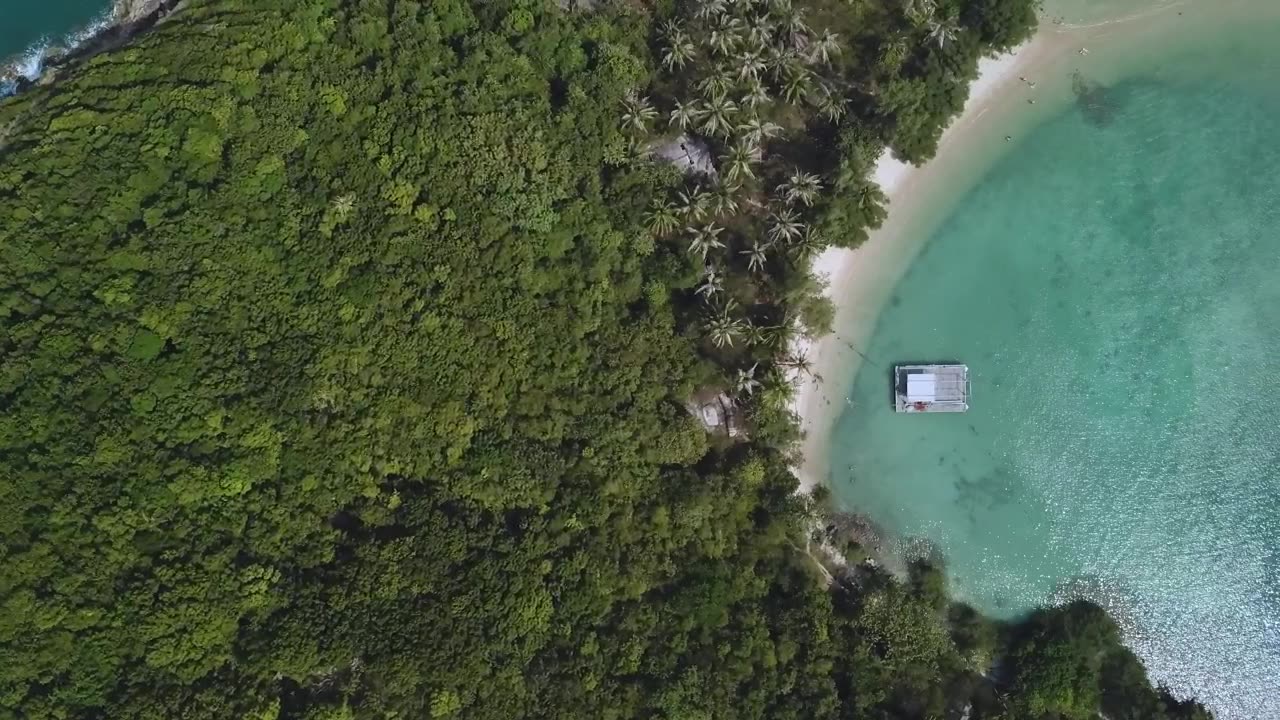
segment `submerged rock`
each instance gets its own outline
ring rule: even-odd
[[[1076,96],[1077,104],[1087,121],[1098,127],[1104,127],[1110,124],[1119,110],[1119,103],[1111,89],[1103,84],[1086,79],[1081,73],[1077,72],[1072,77],[1073,90]]]

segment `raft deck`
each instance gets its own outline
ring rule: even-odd
[[[901,413],[967,412],[970,393],[969,369],[965,364],[911,364],[895,366],[893,372],[893,394],[895,411]]]

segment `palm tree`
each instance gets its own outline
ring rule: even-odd
[[[804,260],[814,255],[825,247],[825,240],[820,233],[816,230],[809,228],[789,246],[788,252],[798,260]]]
[[[728,180],[733,181],[741,177],[755,178],[753,165],[761,160],[759,147],[740,140],[732,146],[726,154],[721,157],[725,176]]]
[[[710,209],[716,217],[731,215],[737,212],[739,204],[735,196],[741,186],[736,185],[728,185],[721,183],[710,195]]]
[[[782,27],[788,34],[792,47],[798,50],[802,50],[808,45],[810,29],[804,20],[806,12],[804,8],[793,8],[782,17]]]
[[[621,125],[624,129],[628,128],[642,132],[646,131],[648,123],[656,117],[657,112],[647,97],[638,95],[633,91],[629,91],[623,101],[623,107],[624,111],[621,120]]]
[[[816,175],[800,171],[797,167],[785,183],[781,184],[778,188],[779,192],[783,195],[786,201],[793,204],[799,202],[807,206],[811,206],[818,196],[822,187],[821,179]]]
[[[706,328],[708,337],[717,348],[727,347],[733,347],[735,339],[742,334],[743,326],[741,321],[730,317],[730,307],[726,306],[721,313],[713,316],[707,321]]]
[[[704,261],[710,251],[724,247],[724,243],[717,238],[724,229],[713,225],[708,225],[700,228],[686,228],[693,235],[688,250],[690,252],[697,252]]]
[[[736,394],[740,396],[752,396],[755,390],[761,387],[761,383],[755,379],[758,363],[757,363],[746,369],[738,369],[734,385]]]
[[[749,271],[763,271],[768,258],[767,253],[771,246],[770,244],[761,245],[756,239],[749,248],[738,253],[748,257],[748,267]]]
[[[655,201],[647,213],[645,218],[646,226],[653,234],[661,236],[673,231],[679,224],[679,215],[678,208],[669,201]]]
[[[765,407],[775,410],[783,410],[789,406],[794,396],[794,388],[792,383],[775,370],[771,370],[765,377],[760,403]]]
[[[879,61],[882,68],[889,71],[897,71],[905,61],[910,51],[908,40],[900,35],[895,35],[883,47]]]
[[[782,131],[782,127],[769,121],[763,121],[757,116],[753,115],[744,123],[738,126],[738,131],[742,133],[743,139],[752,144],[759,144],[766,140],[774,138]]]
[[[768,346],[776,351],[789,346],[795,333],[795,327],[794,320],[789,314],[777,325],[769,326],[765,328],[766,334],[766,339]]]
[[[726,5],[724,0],[701,0],[699,5],[694,14],[697,19],[708,20],[723,15],[726,11]]]
[[[721,22],[710,30],[706,42],[707,46],[722,56],[729,56],[741,40],[741,21],[737,18],[722,18]]]
[[[710,303],[716,294],[723,292],[723,278],[713,265],[707,265],[704,270],[703,283],[696,289],[696,294],[702,296],[706,302]]]
[[[761,73],[766,69],[766,64],[760,53],[753,51],[747,51],[737,56],[735,60],[738,64],[738,79],[742,81],[750,80],[755,82]]]
[[[627,140],[627,160],[632,163],[636,163],[645,162],[651,160],[654,154],[654,147],[652,143],[639,138],[632,137]]]
[[[727,137],[733,128],[732,118],[738,109],[736,103],[722,96],[712,98],[707,105],[707,112],[700,130],[709,135],[721,135]]]
[[[743,106],[755,109],[770,102],[771,98],[767,89],[761,81],[754,81],[749,84],[747,92],[742,99]]]
[[[696,46],[682,33],[677,32],[669,36],[667,44],[663,50],[661,64],[669,71],[683,67],[694,59],[696,55]]]
[[[873,183],[863,183],[858,188],[856,192],[859,208],[865,213],[872,213],[881,209],[885,203],[887,199],[879,186]]]
[[[691,100],[687,102],[683,102],[676,100],[673,108],[669,115],[668,122],[668,127],[677,127],[681,130],[685,130],[691,126],[695,125],[704,112],[701,108],[697,100]]]
[[[955,19],[949,16],[941,21],[931,21],[929,25],[929,39],[937,43],[940,49],[944,47],[947,42],[954,41],[958,33],[958,28]]]
[[[753,46],[757,48],[763,48],[768,46],[772,39],[775,28],[772,22],[766,17],[759,17],[748,25],[746,36],[747,41]]]
[[[820,114],[830,122],[836,123],[843,117],[846,111],[846,100],[839,91],[829,86],[824,85],[822,91],[818,93],[813,100]]]
[[[906,17],[917,27],[922,27],[928,24],[933,18],[935,10],[935,5],[934,0],[909,0],[906,4],[904,9]]]
[[[828,30],[824,29],[820,37],[812,43],[810,50],[811,57],[821,61],[824,64],[830,64],[831,58],[840,54],[842,50],[837,34],[833,33]]]
[[[795,104],[802,98],[807,95],[810,89],[810,77],[808,71],[804,69],[801,69],[792,73],[785,81],[783,87],[783,97],[788,103]]]
[[[782,82],[787,78],[803,70],[805,64],[799,54],[787,47],[770,47],[765,57],[767,69],[775,81]]]
[[[690,222],[698,222],[704,219],[707,211],[708,199],[700,186],[696,186],[689,192],[682,190],[677,193],[680,202],[678,208],[680,215]]]
[[[697,86],[704,96],[709,99],[713,99],[724,96],[735,83],[735,78],[733,74],[727,67],[717,66],[712,72],[701,80]]]
[[[767,341],[767,336],[768,328],[752,322],[748,318],[744,323],[744,341],[746,345],[755,347],[764,346]]]
[[[792,210],[788,208],[775,213],[770,216],[769,221],[768,236],[775,242],[790,242],[800,237],[803,233],[806,226],[800,221]]]
[[[339,222],[345,221],[354,209],[356,197],[354,193],[348,193],[335,198],[331,203],[334,218]]]
[[[812,364],[804,354],[803,352],[795,352],[785,355],[776,362],[779,366],[795,372],[802,375],[812,373]]]

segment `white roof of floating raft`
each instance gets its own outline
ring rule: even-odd
[[[908,374],[906,398],[908,402],[934,402],[937,396],[936,387],[936,375],[929,373]]]

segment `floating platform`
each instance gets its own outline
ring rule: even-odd
[[[923,413],[964,412],[968,410],[970,393],[969,371],[966,364],[906,364],[893,366],[893,394],[895,411],[901,413]]]

